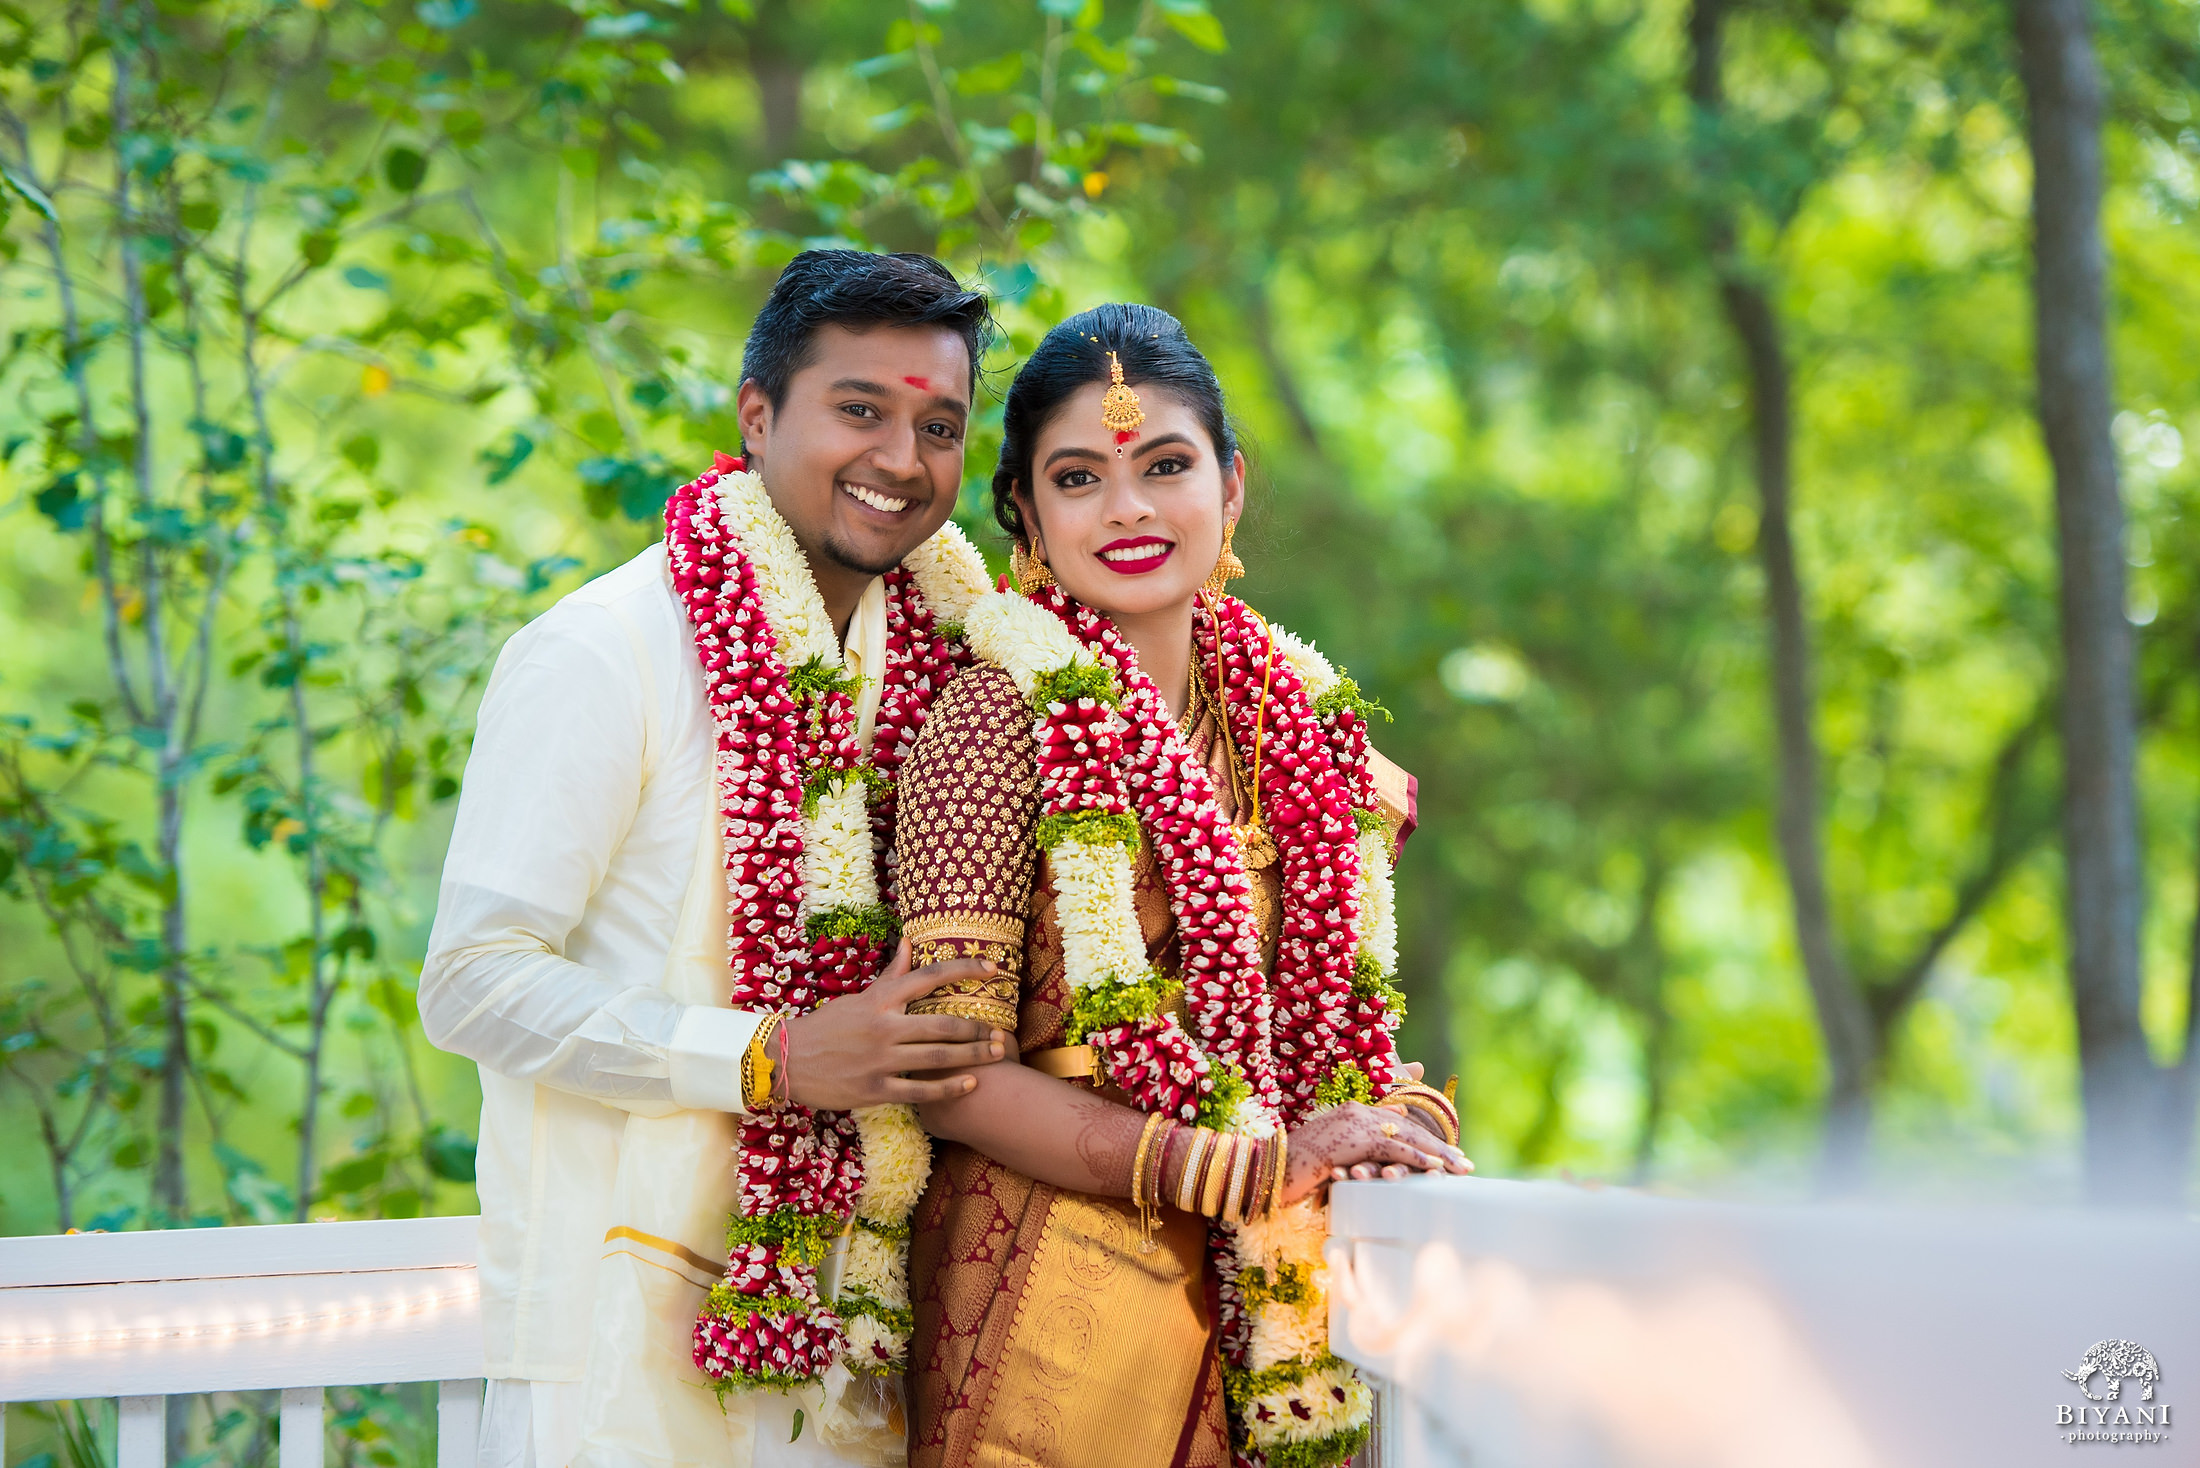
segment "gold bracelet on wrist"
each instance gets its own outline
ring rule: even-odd
[[[1266,1203],[1266,1211],[1271,1213],[1281,1209],[1288,1163],[1288,1132],[1279,1126],[1273,1136],[1274,1148],[1272,1180]]]
[[[1436,1122],[1438,1131],[1448,1145],[1457,1146],[1459,1131],[1456,1114],[1450,1105],[1443,1100],[1441,1093],[1425,1086],[1411,1085],[1398,1088],[1385,1097],[1383,1104],[1395,1104],[1421,1112]]]
[[[1236,1151],[1224,1195],[1221,1220],[1234,1224],[1243,1222],[1245,1195],[1250,1168],[1256,1157],[1257,1142],[1251,1138],[1239,1137],[1237,1141]]]
[[[1165,1112],[1155,1112],[1146,1119],[1134,1157],[1131,1185],[1131,1197],[1139,1213],[1140,1227],[1139,1253],[1152,1253],[1155,1247],[1151,1237],[1156,1211],[1146,1198],[1148,1155],[1157,1133],[1170,1125],[1170,1119]]]
[[[1190,1129],[1184,1167],[1173,1201],[1182,1212],[1198,1212],[1199,1182],[1202,1161],[1216,1134],[1205,1128],[1195,1127]]]
[[[1202,1190],[1200,1212],[1207,1217],[1215,1218],[1219,1216],[1229,1169],[1234,1163],[1239,1141],[1234,1135],[1218,1133]]]
[[[741,1060],[741,1083],[744,1109],[754,1115],[771,1107],[773,1081],[773,1063],[768,1052],[768,1041],[781,1022],[781,1015],[775,1012],[766,1016],[754,1032]]]

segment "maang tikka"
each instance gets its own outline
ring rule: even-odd
[[[1113,434],[1116,455],[1121,458],[1126,444],[1136,436],[1136,431],[1145,419],[1138,394],[1127,386],[1117,353],[1109,351],[1111,381],[1102,398],[1102,423]]]

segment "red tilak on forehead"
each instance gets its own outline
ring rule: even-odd
[[[904,376],[903,381],[909,385],[920,390],[930,390],[930,384],[928,378],[917,376]]]

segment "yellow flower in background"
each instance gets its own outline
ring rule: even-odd
[[[1109,179],[1105,171],[1095,171],[1086,173],[1082,182],[1083,190],[1089,199],[1098,199],[1108,185]]]
[[[394,378],[389,369],[379,364],[369,364],[363,369],[361,377],[361,390],[365,396],[372,398],[383,396],[390,391]]]

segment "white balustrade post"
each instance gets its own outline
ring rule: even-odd
[[[325,1389],[320,1387],[283,1389],[281,1400],[279,1426],[279,1468],[322,1468],[324,1449],[323,1413]]]
[[[119,1399],[117,1450],[118,1468],[164,1468],[166,1457],[166,1398],[158,1395],[124,1397]]]
[[[444,1380],[439,1384],[438,1407],[437,1468],[475,1468],[478,1455],[478,1442],[483,1405],[484,1382],[478,1379]]]

